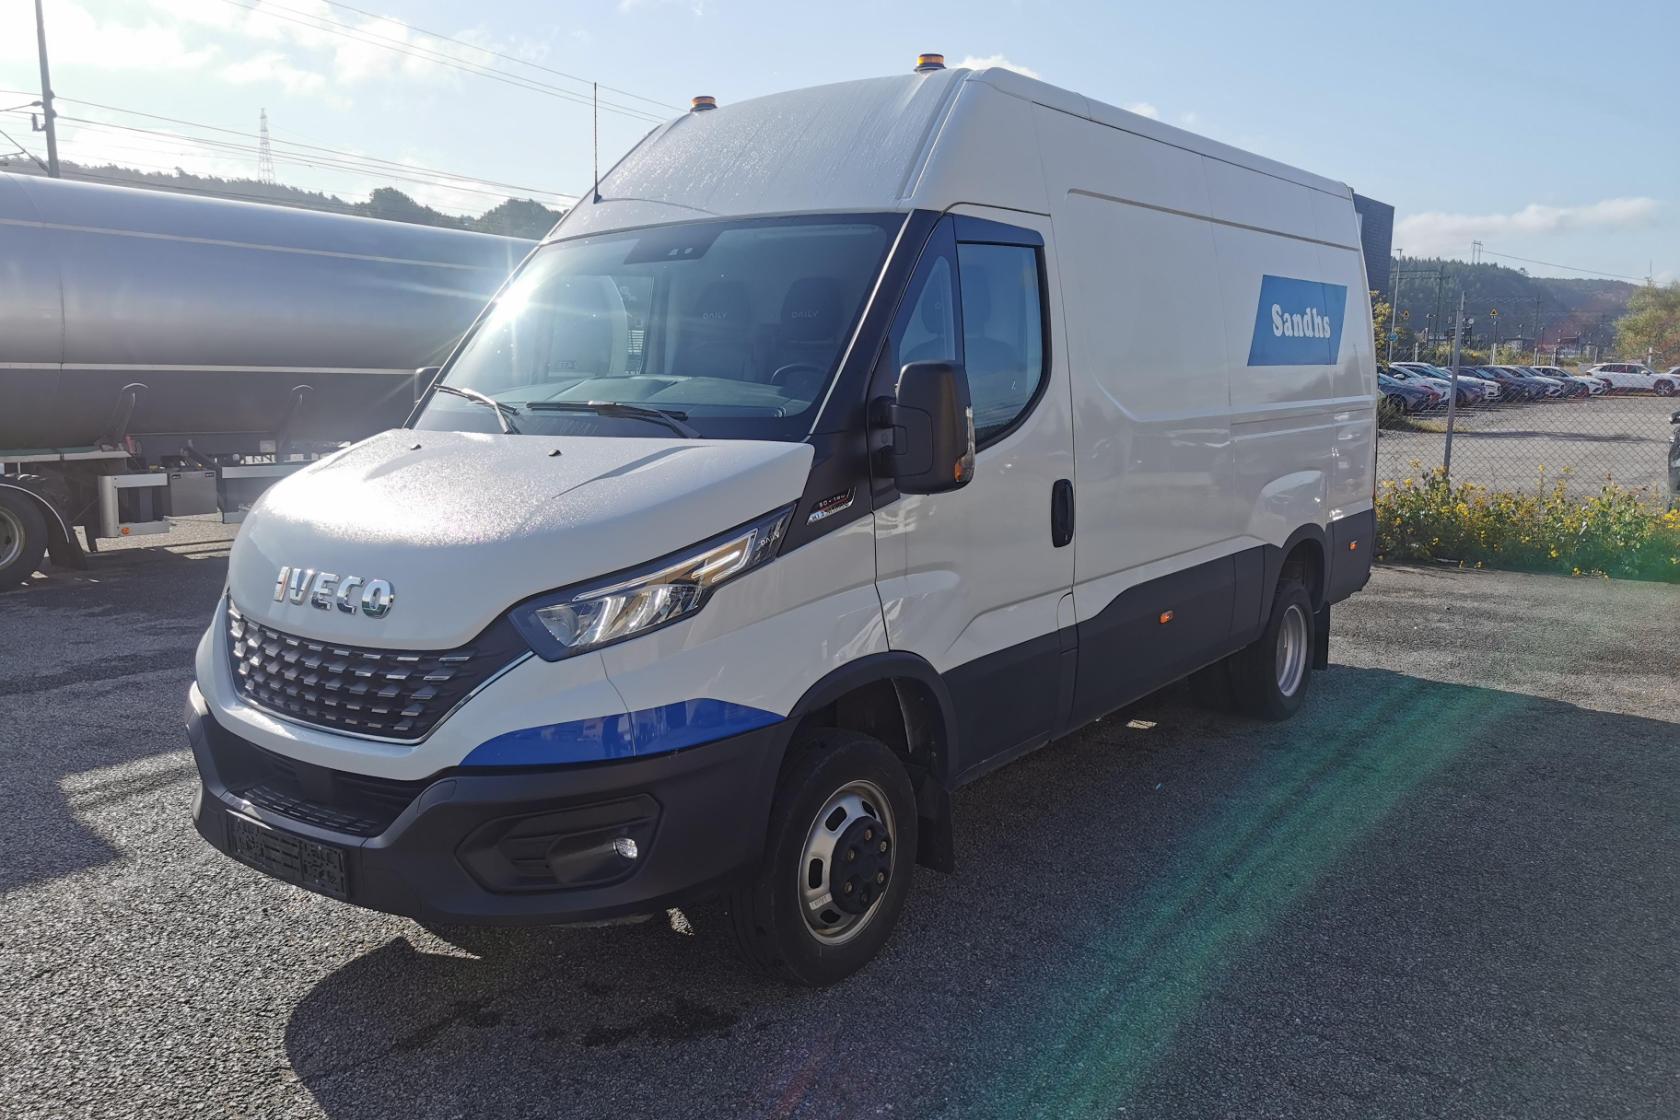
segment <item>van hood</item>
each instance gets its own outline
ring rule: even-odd
[[[447,649],[466,643],[512,603],[656,559],[796,501],[804,489],[813,456],[810,445],[779,442],[511,435],[395,430],[368,439],[290,476],[268,490],[248,515],[230,553],[229,592],[241,611],[288,633],[348,644],[388,648]],[[395,597],[382,617],[274,599],[282,565],[388,582]]]

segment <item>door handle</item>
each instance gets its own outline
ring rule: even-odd
[[[1071,480],[1061,479],[1053,483],[1052,492],[1051,527],[1053,547],[1060,548],[1072,542],[1074,531],[1074,494]]]

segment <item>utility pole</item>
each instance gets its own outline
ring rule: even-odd
[[[58,156],[54,106],[50,80],[41,0],[35,0],[35,8],[39,62],[42,92],[42,107],[48,159],[48,176],[55,178],[61,177]]]
[[[1397,333],[1398,313],[1397,294],[1400,275],[1401,270],[1399,264],[1403,263],[1403,253],[1397,253],[1397,259],[1391,280],[1391,292],[1387,344],[1386,361],[1391,364],[1393,359],[1394,344]]]
[[[1430,320],[1430,335],[1432,343],[1436,340],[1442,321],[1442,305],[1444,278],[1444,264],[1438,266],[1436,276],[1436,289],[1433,315]]]
[[[260,111],[259,122],[258,178],[263,184],[273,184],[276,178],[271,146],[268,120],[265,107]]]
[[[1461,340],[1465,296],[1462,288],[1454,326],[1450,363],[1451,383],[1449,394],[1447,420],[1443,460],[1443,475],[1450,480],[1451,459],[1455,426],[1458,392],[1459,366],[1461,354]]]
[[[1539,364],[1541,345],[1542,330],[1540,316],[1541,298],[1536,295],[1535,300],[1534,327],[1535,334],[1533,351],[1534,355],[1533,360],[1534,364]]]

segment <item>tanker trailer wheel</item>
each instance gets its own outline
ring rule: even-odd
[[[14,490],[0,488],[0,591],[21,585],[40,565],[48,543],[47,525],[39,506],[30,496]]]

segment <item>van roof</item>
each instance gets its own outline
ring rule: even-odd
[[[1074,116],[1340,198],[1352,198],[1347,186],[1000,67],[975,70],[953,69],[850,81],[777,93],[682,116],[656,127],[601,179],[598,202],[586,194],[550,236],[660,223],[696,217],[798,212],[895,211],[923,207],[939,209],[965,200],[1044,211],[1043,196],[1015,198],[928,198],[930,192],[950,193],[951,176],[924,176],[959,96],[981,97],[984,91]],[[995,147],[996,168],[1024,143],[1038,147],[1032,134],[999,126],[980,141]],[[992,96],[980,108],[1019,130],[1028,120]],[[973,130],[959,130],[962,144],[977,143]],[[988,182],[990,189],[1007,190],[1009,186]]]

